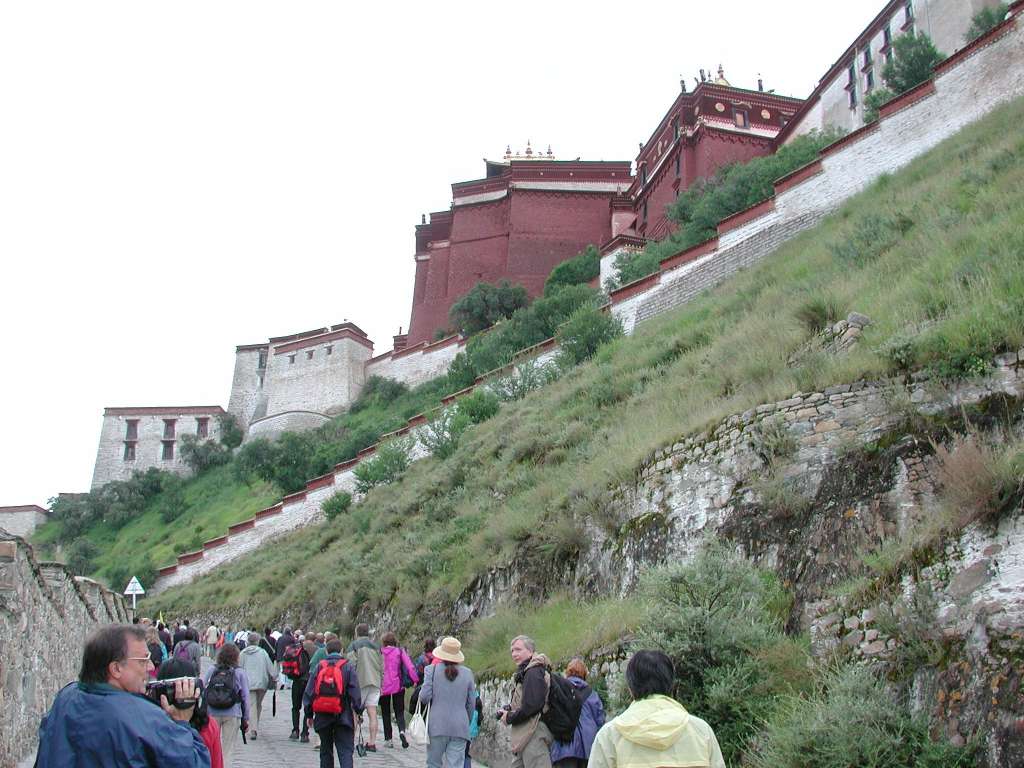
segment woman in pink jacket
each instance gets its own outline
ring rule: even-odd
[[[381,687],[380,703],[385,743],[387,747],[393,748],[391,713],[393,708],[398,725],[400,740],[403,748],[409,747],[405,734],[405,695],[402,676],[403,667],[407,675],[407,681],[414,685],[419,682],[415,668],[404,648],[398,647],[395,633],[388,631],[382,637],[383,673]]]

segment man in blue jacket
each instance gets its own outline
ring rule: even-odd
[[[180,709],[163,698],[159,705],[144,696],[151,663],[143,628],[129,625],[112,625],[96,631],[86,642],[78,683],[71,683],[59,692],[51,709],[41,722],[36,766],[40,768],[119,766],[166,768],[210,768],[210,755],[198,732],[190,726],[196,694],[193,680],[181,680],[175,683],[175,703],[193,703],[186,709]]]
[[[360,682],[355,669],[341,654],[342,643],[339,639],[333,638],[326,645],[327,656],[321,660],[316,668],[310,668],[309,678],[304,689],[302,701],[305,711],[313,713],[313,728],[321,738],[320,757],[320,768],[334,768],[334,751],[337,751],[340,768],[353,768],[354,732],[355,726],[364,709],[360,688]],[[314,706],[318,698],[316,682],[321,671],[326,666],[341,665],[343,692],[335,707],[323,706]],[[339,710],[334,712],[326,711],[330,709]],[[321,695],[325,692],[322,687]]]

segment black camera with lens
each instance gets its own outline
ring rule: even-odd
[[[168,703],[181,710],[185,710],[198,705],[202,694],[202,682],[201,678],[180,677],[147,681],[146,686],[146,696],[159,704],[162,696],[167,698]],[[175,683],[184,680],[190,680],[194,681],[196,697],[187,701],[177,701],[175,697]]]

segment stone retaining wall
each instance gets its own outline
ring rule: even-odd
[[[0,529],[0,766],[10,766],[31,753],[36,745],[39,722],[62,687],[77,678],[85,639],[92,630],[104,624],[129,622],[131,618],[123,599],[90,579],[72,576],[63,564],[37,561],[31,547],[27,542]]]

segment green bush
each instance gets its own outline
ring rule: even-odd
[[[600,275],[600,253],[594,245],[588,245],[586,249],[572,258],[561,263],[552,270],[545,283],[544,296],[550,296],[564,286],[573,285],[588,284]]]
[[[220,431],[220,442],[224,447],[230,451],[238,447],[242,442],[244,438],[244,434],[234,415],[226,412],[218,417],[218,423]]]
[[[188,508],[184,494],[186,482],[183,478],[174,475],[170,475],[163,480],[162,491],[158,498],[155,505],[159,515],[163,521],[169,523],[181,516]]]
[[[525,288],[520,285],[514,285],[506,280],[496,285],[483,282],[479,283],[452,305],[449,314],[450,322],[465,336],[473,335],[490,327],[500,320],[508,318],[517,310],[527,306],[529,300]]]
[[[412,447],[409,440],[403,439],[393,439],[381,445],[376,451],[373,457],[363,461],[357,465],[354,471],[357,491],[364,494],[376,486],[390,484],[398,480],[408,468],[410,461],[409,454]]]
[[[69,570],[75,575],[85,576],[93,571],[94,567],[93,562],[96,556],[100,554],[99,549],[93,542],[86,538],[79,538],[68,546],[65,553],[65,563]]]
[[[799,306],[796,313],[796,318],[811,334],[815,334],[836,322],[843,317],[844,310],[836,300],[827,296],[815,296]]]
[[[622,335],[623,331],[621,323],[612,313],[604,311],[595,306],[584,306],[577,310],[558,331],[557,336],[561,359],[571,364],[577,364],[592,357],[600,346]]]
[[[348,511],[352,502],[352,495],[347,491],[342,490],[334,494],[322,503],[321,509],[328,520],[332,520]]]
[[[935,48],[929,36],[923,33],[908,33],[895,38],[893,45],[893,58],[883,68],[882,77],[887,87],[897,95],[901,94],[930,78],[932,74],[933,67],[946,57]]]
[[[823,689],[809,697],[787,697],[779,712],[768,719],[760,747],[749,762],[757,768],[847,768],[851,766],[875,766],[887,768],[965,768],[976,764],[976,748],[957,748],[945,741],[932,742],[926,719],[912,717],[870,670],[859,666],[849,666],[830,675]]]
[[[723,544],[712,542],[705,546],[690,564],[672,564],[649,571],[641,581],[641,594],[647,601],[648,611],[637,632],[636,648],[659,648],[673,658],[676,674],[674,695],[694,714],[713,724],[727,765],[739,765],[764,719],[769,715],[782,695],[805,690],[811,684],[807,653],[798,643],[785,637],[783,627],[790,600],[774,575],[757,568]]]
[[[866,95],[864,99],[864,124],[873,122],[879,118],[879,112],[881,107],[897,95],[892,90],[883,87],[875,89]]]
[[[463,415],[473,424],[479,424],[493,417],[499,411],[499,400],[495,394],[486,389],[478,388],[468,395],[460,398],[457,402],[457,412]]]
[[[1001,2],[992,7],[982,9],[973,16],[971,24],[964,36],[965,43],[969,43],[989,31],[1003,21],[1008,11],[1008,7],[1006,3]]]
[[[883,214],[867,214],[855,220],[849,232],[843,238],[828,243],[828,248],[838,260],[846,262],[852,266],[862,267],[876,259],[898,243],[914,225],[914,218],[901,211],[896,211]]]
[[[458,446],[461,435],[470,424],[469,418],[455,407],[450,407],[441,410],[431,422],[423,427],[418,436],[419,441],[430,454],[442,460],[447,458],[453,454]]]
[[[514,373],[494,381],[490,386],[500,400],[507,402],[521,399],[531,392],[557,379],[560,371],[555,363],[538,364],[536,360],[527,360],[515,367]]]
[[[239,481],[249,483],[256,478],[269,482],[273,482],[273,472],[275,457],[275,450],[273,444],[265,438],[256,438],[246,443],[236,456],[232,469],[234,475]]]
[[[657,271],[660,261],[715,236],[720,220],[771,197],[777,179],[816,159],[819,151],[842,136],[842,132],[832,130],[824,132],[815,131],[796,138],[781,147],[775,154],[721,167],[712,177],[699,180],[684,191],[667,209],[668,218],[679,227],[665,240],[649,244],[640,253],[622,254],[614,260],[618,277],[609,287],[621,286]]]
[[[487,333],[471,338],[464,351],[458,354],[449,369],[448,380],[450,390],[456,391],[472,384],[478,376],[508,364],[516,353],[554,336],[559,328],[579,307],[599,305],[601,297],[599,292],[585,285],[568,285],[560,288],[549,295],[537,299],[528,307],[518,311],[510,318]]]
[[[194,435],[182,435],[180,449],[180,455],[183,462],[197,475],[202,473],[216,466],[220,466],[230,461],[231,455],[229,449],[219,442],[212,440],[201,440]]]
[[[406,394],[410,390],[406,384],[390,378],[373,375],[367,379],[359,395],[349,408],[349,412],[355,414],[373,405],[380,406],[387,406]]]

